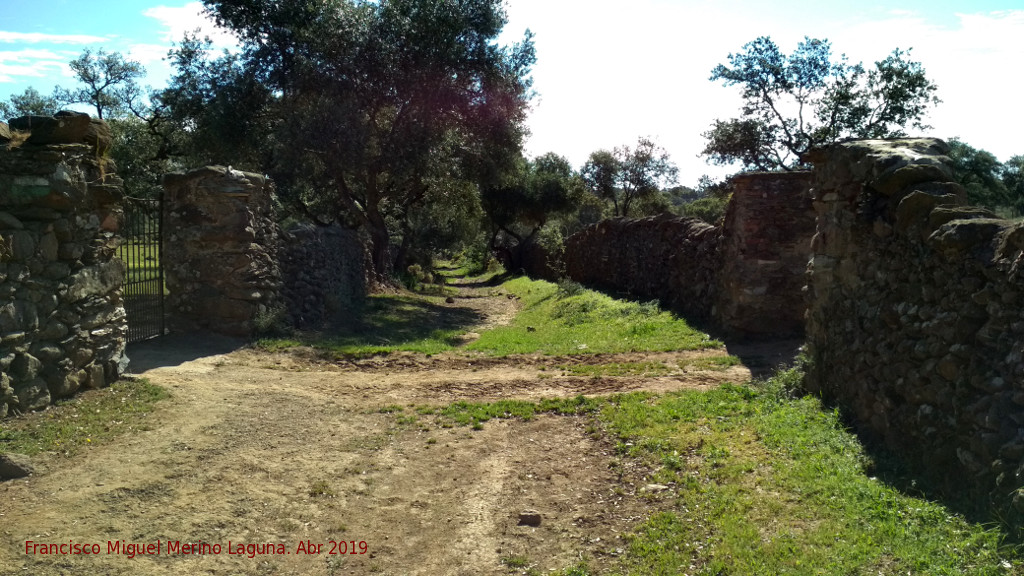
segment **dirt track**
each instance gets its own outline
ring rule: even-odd
[[[583,558],[598,570],[610,567],[626,545],[620,536],[660,505],[659,496],[639,491],[646,483],[641,470],[623,466],[590,417],[541,416],[529,421],[489,421],[479,430],[441,427],[428,415],[412,421],[413,405],[600,394],[632,390],[662,391],[744,381],[751,373],[741,365],[724,371],[678,370],[660,378],[589,378],[568,376],[552,367],[582,360],[527,357],[501,361],[452,355],[429,357],[406,355],[354,365],[323,363],[295,354],[270,354],[244,348],[229,352],[232,342],[173,339],[136,350],[136,370],[174,394],[149,417],[149,431],[86,450],[72,458],[43,457],[44,474],[0,486],[0,574],[506,574],[567,568]],[[25,554],[25,542],[100,544],[99,556]],[[587,362],[653,360],[685,366],[692,357],[725,351],[591,358]],[[128,556],[108,553],[108,541],[136,544],[161,543],[160,555]],[[167,554],[167,541],[221,546],[219,554]],[[367,554],[331,554],[331,541],[350,543],[366,543]],[[540,527],[517,525],[524,509],[541,513]],[[239,544],[272,544],[268,549],[238,548]],[[381,412],[382,406],[406,406],[404,412]],[[301,553],[310,544],[315,553]]]

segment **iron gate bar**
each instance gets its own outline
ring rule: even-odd
[[[126,198],[123,235],[124,241],[119,249],[119,254],[126,266],[126,279],[123,292],[128,324],[128,342],[135,342],[160,336],[166,333],[166,313],[164,301],[164,278],[162,258],[163,199],[162,194],[154,199]]]

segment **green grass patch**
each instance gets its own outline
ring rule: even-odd
[[[503,289],[521,298],[525,307],[511,325],[484,331],[480,338],[465,348],[495,356],[532,353],[553,355],[684,350],[721,347],[721,343],[692,328],[683,320],[660,309],[654,302],[643,304],[619,300],[582,288],[566,291],[549,282],[517,278],[500,285]],[[475,311],[443,304],[443,299],[419,295],[373,295],[343,328],[328,334],[310,334],[287,338],[262,339],[258,343],[265,349],[276,351],[301,346],[309,346],[330,351],[340,357],[363,357],[401,351],[434,354],[455,349],[462,344],[461,336],[483,319]],[[485,283],[494,278],[492,273],[473,280]],[[634,368],[622,367],[627,372]]]
[[[677,371],[672,367],[660,362],[626,362],[622,363],[614,363],[590,365],[561,365],[556,367],[567,373],[575,376],[598,377],[644,376],[649,377],[665,376]]]
[[[108,388],[89,392],[59,403],[42,412],[28,414],[20,418],[0,421],[0,453],[19,453],[31,456],[43,452],[57,452],[69,455],[84,446],[102,443],[127,433],[147,429],[145,416],[152,411],[157,402],[170,396],[166,390],[143,379],[119,380]]]
[[[549,355],[562,355],[586,353],[616,353],[636,351],[661,351],[688,350],[721,347],[722,343],[691,327],[683,320],[659,308],[656,302],[640,303],[618,300],[594,291],[583,289],[576,285],[562,289],[556,284],[521,277],[506,282],[502,287],[522,299],[524,307],[512,324],[487,331],[467,348],[499,356],[540,352]]]
[[[729,355],[727,356],[716,356],[696,358],[681,365],[681,367],[686,366],[701,370],[723,371],[734,366],[740,365],[743,362],[736,356]]]
[[[941,505],[902,493],[864,473],[868,460],[858,440],[842,426],[837,412],[824,410],[815,397],[789,398],[783,390],[800,376],[795,370],[776,377],[769,385],[753,387],[726,386],[707,392],[680,392],[657,398],[623,396],[605,405],[600,414],[610,432],[617,434],[621,453],[647,461],[655,470],[651,481],[673,485],[678,499],[671,510],[655,515],[639,527],[630,538],[623,574],[639,575],[674,574],[1005,574],[1015,552],[1000,548],[1001,533],[970,522]]]
[[[356,316],[342,328],[330,334],[311,334],[290,338],[264,339],[259,341],[259,346],[272,351],[281,350],[299,346],[309,346],[330,351],[338,356],[353,357],[365,357],[399,351],[406,351],[433,354],[451,349],[460,343],[460,335],[482,319],[471,310],[443,305],[443,299],[423,296],[403,295],[376,295],[368,298]]]
[[[464,426],[480,429],[488,420],[502,418],[530,419],[542,413],[592,416],[596,422],[587,431],[603,429],[613,435],[619,457],[638,459],[651,471],[647,481],[671,486],[669,509],[654,513],[627,537],[627,550],[614,574],[635,575],[888,574],[1024,574],[1019,551],[1003,545],[1004,534],[991,526],[969,522],[946,506],[901,492],[866,473],[872,462],[855,436],[844,428],[836,411],[824,409],[816,397],[791,397],[802,375],[791,369],[766,382],[747,386],[726,385],[710,391],[687,391],[658,396],[647,393],[631,393],[602,398],[583,397],[539,401],[459,402],[446,406],[418,406],[412,410],[420,417],[434,417],[441,427]],[[565,569],[561,574],[590,574],[586,563]]]

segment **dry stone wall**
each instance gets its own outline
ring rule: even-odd
[[[846,406],[862,431],[947,480],[950,490],[988,489],[997,502],[1012,502],[1024,512],[1024,498],[1017,490],[1024,481],[1024,223],[999,220],[986,210],[964,206],[965,191],[952,181],[946,145],[935,139],[845,142],[814,153],[814,202],[819,217],[809,275],[810,304],[807,327],[807,351],[810,361],[806,387]]]
[[[282,291],[291,324],[298,328],[318,328],[337,316],[339,312],[352,309],[364,299],[370,287],[367,271],[372,269],[372,258],[367,242],[358,231],[344,228],[336,223],[330,226],[316,226],[308,224],[296,224],[282,234],[279,258],[283,281]]]
[[[252,335],[257,314],[266,314],[281,306],[281,275],[277,257],[278,235],[273,209],[273,184],[262,175],[234,170],[220,166],[209,166],[182,174],[170,174],[164,177],[165,201],[164,266],[172,321],[177,329],[204,329],[223,334],[246,337]]]
[[[658,299],[693,319],[706,321],[728,333],[743,337],[801,334],[806,306],[803,289],[815,221],[809,193],[810,172],[754,173],[733,177],[733,193],[723,227],[714,227],[700,221],[667,215],[633,220],[615,219],[602,222],[571,236],[566,242],[565,273],[571,279],[590,285]]]
[[[565,247],[566,276],[578,282],[610,290],[626,292],[637,297],[657,299],[695,319],[710,318],[716,291],[717,273],[720,263],[718,252],[721,236],[720,229],[695,219],[662,215],[641,219],[614,219],[602,221],[568,238]]]
[[[127,324],[121,297],[124,266],[116,257],[123,185],[101,154],[111,145],[107,125],[84,114],[65,112],[53,117],[35,116],[13,119],[10,126],[0,122],[0,418],[8,413],[42,408],[83,388],[105,386],[119,376],[126,364],[124,353]]]
[[[812,237],[815,232],[815,215],[810,195],[811,173],[806,171],[783,173],[751,173],[738,175],[732,178],[733,195],[728,207],[722,231],[721,261],[715,307],[715,323],[734,333],[749,335],[778,335],[799,334],[803,333],[806,302],[803,290]]]

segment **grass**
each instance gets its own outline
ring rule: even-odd
[[[627,538],[628,546],[616,575],[893,574],[1024,574],[1019,551],[1003,545],[1004,534],[990,525],[969,522],[946,506],[902,492],[866,472],[874,465],[855,436],[845,429],[836,411],[824,409],[817,398],[791,395],[802,375],[791,369],[766,382],[745,386],[728,385],[709,391],[688,391],[661,395],[635,393],[603,398],[577,398],[536,402],[508,401],[481,404],[461,402],[439,407],[417,406],[415,417],[433,416],[443,426],[462,425],[480,429],[490,418],[532,418],[541,413],[587,415],[594,420],[588,430],[610,433],[619,457],[639,460],[650,473],[643,481],[669,486],[667,506],[639,525]],[[591,573],[585,562],[561,573],[583,576]]]
[[[623,574],[1005,574],[1016,552],[1000,548],[1001,532],[969,522],[940,504],[907,495],[865,473],[870,461],[855,436],[844,429],[836,412],[824,410],[816,397],[790,398],[784,390],[800,378],[796,371],[789,371],[758,387],[725,386],[708,392],[683,392],[655,398],[624,396],[602,408],[601,419],[617,438],[622,453],[643,460],[655,469],[650,480],[675,487],[677,498],[672,510],[654,515],[632,534]]]
[[[498,327],[481,334],[480,338],[466,348],[499,356],[515,354],[540,353],[551,355],[687,350],[719,347],[723,344],[690,327],[684,320],[660,309],[655,302],[643,304],[619,300],[597,292],[580,288],[565,291],[555,284],[521,277],[506,282],[502,287],[522,299],[524,308],[511,325]]]
[[[125,282],[126,286],[130,285],[130,291],[132,295],[154,295],[159,293],[161,287],[160,282],[159,267],[160,249],[158,244],[151,242],[141,242],[133,240],[126,240],[118,247],[117,256],[126,264],[126,275]],[[166,287],[162,288],[166,294]]]
[[[299,346],[312,346],[329,351],[338,356],[353,357],[364,357],[399,351],[419,352],[426,354],[434,354],[454,348],[460,341],[459,337],[481,319],[474,311],[444,305],[443,299],[410,295],[376,295],[368,298],[356,318],[346,326],[331,334],[311,334],[297,338],[269,339],[260,340],[259,345],[270,350],[281,350]]]
[[[622,363],[613,363],[589,365],[585,364],[579,365],[559,365],[558,368],[572,375],[590,377],[607,377],[640,376],[652,377],[663,376],[673,373],[675,369],[667,364],[660,362],[624,362]]]
[[[68,456],[86,446],[104,442],[123,434],[146,429],[145,416],[151,412],[158,401],[170,397],[167,391],[143,379],[133,380],[120,380],[108,388],[85,393],[67,401],[61,402],[42,412],[27,414],[20,418],[0,421],[0,453],[22,453],[30,456],[44,452],[58,452]]]
[[[551,355],[686,350],[721,347],[721,343],[692,328],[683,320],[651,303],[641,304],[615,299],[597,292],[580,288],[569,293],[550,282],[533,280],[523,277],[504,282],[500,287],[523,300],[524,308],[511,325],[484,331],[479,339],[464,348],[498,357],[516,354],[539,353]],[[311,334],[290,338],[263,339],[258,342],[265,349],[276,351],[301,346],[311,346],[329,351],[339,357],[364,357],[400,351],[434,354],[458,348],[462,342],[461,336],[482,321],[482,317],[474,311],[445,304],[442,299],[421,295],[374,295],[346,326],[330,334]],[[491,274],[480,278],[480,283],[491,279]]]

